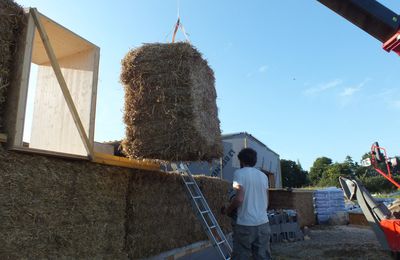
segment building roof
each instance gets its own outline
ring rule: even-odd
[[[280,155],[271,149],[266,145],[262,142],[250,134],[246,132],[237,132],[239,133],[223,134],[222,136],[222,140],[225,140],[234,138],[239,137],[243,138],[248,137],[252,139],[253,140],[266,148],[266,149],[275,154],[278,156]]]

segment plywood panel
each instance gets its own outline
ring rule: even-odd
[[[86,40],[50,19],[43,15],[39,13],[40,20],[44,26],[46,31],[49,36],[49,40],[58,59],[64,58],[79,52],[85,51],[92,48],[96,46]],[[44,64],[50,62],[42,42],[37,29],[35,31],[34,45],[32,58],[32,62],[39,65]]]
[[[61,91],[53,70],[50,64],[46,63],[39,66],[37,84],[34,107],[30,147],[38,149],[50,150],[59,152],[83,155],[87,155],[86,151],[70,112]],[[89,137],[92,146],[93,144],[94,118],[95,100],[93,97],[96,91],[97,83],[97,69],[99,54],[98,47],[59,59],[61,70],[66,82],[86,133]]]

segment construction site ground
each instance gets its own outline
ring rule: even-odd
[[[392,259],[390,253],[382,250],[380,245],[375,236],[374,232],[369,227],[363,226],[346,225],[338,226],[317,225],[309,229],[309,234],[310,238],[303,241],[275,243],[271,246],[273,260],[298,259],[380,259],[378,260]],[[210,247],[199,252],[180,258],[181,260],[219,259],[217,253],[214,248]]]

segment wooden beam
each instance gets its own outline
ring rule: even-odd
[[[12,129],[8,129],[10,145],[15,146],[23,146],[23,137],[26,111],[28,91],[29,81],[29,77],[31,65],[31,60],[33,44],[33,40],[35,32],[35,27],[34,22],[31,15],[28,13],[26,14],[27,20],[27,26],[23,36],[20,42],[21,46],[23,46],[23,51],[18,53],[18,57],[16,60],[20,66],[18,66],[18,71],[16,74],[16,83],[20,85],[16,89],[17,93],[14,95],[10,91],[10,97],[11,99],[10,106],[14,106],[10,113],[15,114],[15,124]],[[11,91],[14,93],[15,90]],[[12,96],[16,96],[12,98]]]
[[[10,150],[19,152],[28,153],[38,154],[40,155],[56,157],[61,158],[75,159],[82,160],[86,160],[90,159],[86,156],[83,156],[70,154],[58,152],[51,151],[45,150],[37,149],[26,147],[11,147]]]
[[[95,55],[94,58],[95,63],[94,67],[93,76],[92,89],[90,114],[89,131],[89,140],[92,141],[93,153],[94,151],[94,144],[95,124],[96,114],[97,96],[98,78],[99,68],[100,52],[100,48],[96,47],[94,50]]]
[[[138,169],[153,171],[161,171],[161,167],[160,163],[157,162],[152,160],[138,160],[132,159],[101,153],[96,153],[95,151],[94,155],[93,162],[102,164],[122,167]]]
[[[37,27],[39,33],[42,40],[51,64],[54,71],[64,97],[72,116],[81,138],[89,157],[92,158],[93,156],[93,147],[89,140],[84,128],[81,120],[70,93],[67,86],[66,82],[62,74],[60,66],[57,61],[56,56],[52,47],[45,29],[40,20],[39,15],[35,7],[30,9],[30,10],[35,23]]]
[[[0,143],[6,143],[7,141],[7,135],[2,133],[0,133]]]

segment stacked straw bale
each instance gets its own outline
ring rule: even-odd
[[[148,173],[143,171],[131,177],[128,198],[127,212],[128,216],[127,229],[127,245],[128,255],[130,259],[153,256],[171,249],[180,247],[200,241],[208,239],[195,215],[185,191],[179,175],[175,175],[159,173]],[[226,234],[231,232],[230,219],[220,214],[220,209],[223,204],[227,202],[225,198],[231,184],[227,182],[214,178],[206,177],[196,177],[199,186],[208,202],[220,225]]]
[[[126,258],[126,254],[123,249],[124,245],[126,198],[129,170],[120,168],[103,166],[87,162],[64,160],[34,155],[12,153],[3,151],[0,156],[0,259],[18,259],[71,258],[75,259],[103,257],[117,259]]]
[[[13,71],[13,67],[17,65],[13,63],[13,59],[17,51],[17,44],[19,40],[19,36],[23,28],[23,19],[24,15],[22,7],[18,5],[11,0],[1,0],[0,3],[0,130],[2,130],[4,123],[4,115],[7,90],[10,84]]]
[[[32,259],[55,258],[90,259],[98,258],[113,259],[136,259],[152,256],[202,240],[207,238],[192,210],[179,176],[163,173],[137,170],[101,165],[83,161],[66,160],[35,155],[16,153],[3,150],[0,146],[0,259]],[[230,184],[215,178],[199,177],[198,182],[222,227],[226,232],[230,232],[230,221],[228,217],[219,215],[219,211]]]
[[[130,51],[122,61],[122,67],[121,80],[125,87],[125,106],[124,121],[126,125],[126,137],[122,144],[124,151],[129,157],[158,159],[172,161],[186,161],[205,160],[209,161],[214,158],[219,158],[222,154],[222,146],[216,99],[215,81],[213,72],[197,50],[188,43],[175,43],[173,44],[146,44],[139,48]]]

